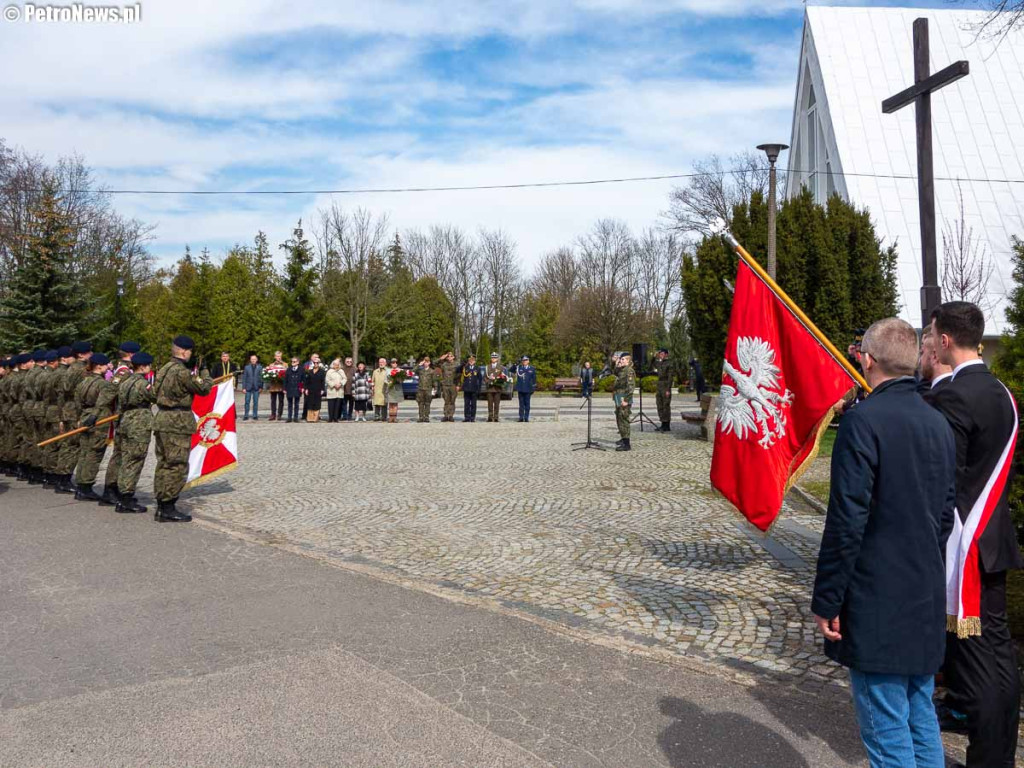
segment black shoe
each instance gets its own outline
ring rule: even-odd
[[[133,493],[121,493],[115,511],[119,513],[143,513],[147,512],[147,507],[138,504]]]
[[[616,449],[616,451],[630,451],[631,449],[630,441],[627,437]]]
[[[104,486],[102,497],[99,503],[102,506],[117,506],[120,500],[120,495],[116,485]]]
[[[57,494],[75,494],[75,489],[72,484],[70,475],[62,475],[58,477],[58,481],[54,489]]]
[[[968,734],[966,718],[954,716],[953,712],[949,706],[941,702],[936,702],[935,706],[936,714],[938,719],[940,731],[945,732],[963,734]]]
[[[27,476],[27,480],[30,485],[41,485],[43,481],[42,473],[38,470],[33,468],[28,471]]]
[[[93,491],[93,484],[80,484],[75,491],[74,497],[76,501],[102,502],[102,497]]]
[[[165,502],[158,502],[158,507],[154,518],[159,522],[188,522],[192,520],[191,515],[177,510],[175,504],[177,499]]]
[[[665,432],[667,432],[666,433],[671,431],[670,424],[669,422],[662,422],[662,424],[659,430],[657,431]]]

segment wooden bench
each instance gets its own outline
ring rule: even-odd
[[[704,394],[701,399],[701,409],[700,414],[692,414],[685,412],[681,412],[681,417],[684,422],[701,426],[701,437],[706,440],[709,439],[708,420],[714,396],[709,394]],[[712,430],[710,434],[714,434]]]
[[[566,392],[576,392],[581,390],[579,379],[575,378],[556,378],[554,385],[554,391],[559,394]]]

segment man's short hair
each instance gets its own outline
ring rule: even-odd
[[[916,370],[919,357],[918,337],[913,327],[900,318],[888,318],[875,322],[865,333],[861,350],[873,358],[882,372],[890,376],[912,376]]]
[[[982,342],[984,331],[984,314],[974,303],[958,301],[944,303],[932,313],[932,322],[938,334],[948,336],[958,348],[975,350]]]

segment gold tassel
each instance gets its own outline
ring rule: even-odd
[[[958,639],[965,639],[969,637],[982,635],[982,631],[980,617],[966,617],[962,620],[958,620],[957,616],[947,615],[947,623],[946,628],[948,632],[956,632]]]

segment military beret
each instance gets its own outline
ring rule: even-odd
[[[191,337],[184,335],[178,335],[173,341],[173,345],[183,350],[191,350],[195,348],[195,343]]]
[[[132,365],[139,366],[151,365],[153,362],[153,357],[149,354],[141,351],[133,354],[131,360]]]
[[[8,358],[0,358],[0,368],[4,368],[9,367],[10,363]]]
[[[110,363],[109,358],[105,355],[101,353],[94,353],[90,358],[89,363],[91,366],[106,365]]]
[[[37,362],[41,362],[45,361],[46,355],[46,350],[40,349],[36,349],[31,354],[31,359]]]
[[[58,360],[58,354],[56,350],[47,350],[45,354],[45,362],[49,363]]]
[[[120,345],[119,350],[120,352],[128,354],[134,354],[141,351],[141,346],[139,343],[132,341],[125,341]]]
[[[669,354],[669,350],[666,348],[659,348],[658,351],[658,353],[662,353]]]
[[[29,362],[33,357],[28,353],[22,353],[18,355],[13,359],[14,365],[18,366],[23,365]]]
[[[73,356],[73,349],[69,346],[60,346],[56,351],[58,358],[65,358]]]
[[[72,344],[71,349],[72,353],[76,355],[87,353],[92,351],[92,344],[87,341],[77,341]]]

